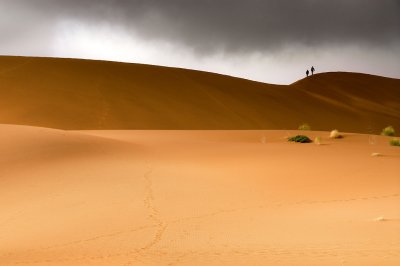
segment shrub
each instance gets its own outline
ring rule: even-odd
[[[388,136],[395,136],[395,131],[393,127],[391,126],[387,126],[389,127],[384,128],[381,133],[381,135]]]
[[[298,127],[299,131],[300,130],[310,131],[311,129],[311,127],[306,123],[303,124]]]
[[[288,141],[293,142],[305,143],[309,143],[312,142],[310,138],[306,136],[302,135],[298,135],[293,137],[288,138]]]
[[[332,130],[330,133],[330,138],[336,139],[343,138],[343,137],[338,130],[334,129],[336,130]]]
[[[395,146],[400,146],[400,139],[398,138],[394,138],[390,140],[390,145]]]
[[[315,144],[320,145],[321,143],[321,138],[317,136],[314,141]]]

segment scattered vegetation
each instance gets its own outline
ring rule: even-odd
[[[395,146],[400,146],[400,139],[398,138],[394,138],[390,140],[390,145]]]
[[[300,130],[310,131],[311,129],[312,128],[308,125],[310,124],[304,123],[297,128]]]
[[[395,131],[393,127],[391,126],[387,126],[389,127],[384,128],[381,133],[381,135],[386,136],[395,136]]]
[[[342,136],[339,131],[336,129],[334,131],[333,129],[330,133],[330,138],[336,139],[343,138],[343,134]]]
[[[289,136],[288,141],[293,142],[306,143],[310,143],[312,142],[310,138],[306,136],[302,135],[296,135],[298,136],[290,137]]]

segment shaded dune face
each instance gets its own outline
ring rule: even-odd
[[[336,127],[343,131],[366,133],[379,133],[384,126],[391,125],[400,128],[400,80],[355,73],[332,73],[318,74],[287,86],[266,84],[222,75],[190,70],[144,65],[85,60],[18,57],[0,57],[0,123],[40,126],[61,129],[253,129],[295,129],[299,124],[307,122],[316,130],[330,130]]]

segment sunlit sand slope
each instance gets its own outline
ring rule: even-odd
[[[287,86],[270,85],[211,73],[180,69],[145,65],[83,60],[15,57],[0,57],[0,123],[29,125],[63,129],[296,129],[300,123],[308,122],[317,130],[330,130],[334,128],[349,132],[378,133],[384,127],[390,124],[400,129],[400,80],[353,73],[329,73],[316,75]]]
[[[327,132],[306,132],[310,137],[321,136],[321,145],[288,143],[284,138],[298,132],[288,131],[65,131],[31,127],[2,125],[0,129],[0,265],[70,266],[105,265],[339,265],[400,265],[400,181],[399,177],[400,149],[388,145],[388,137],[348,134],[343,139],[329,140]],[[376,158],[372,153],[381,153]]]

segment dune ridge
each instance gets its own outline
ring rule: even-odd
[[[400,128],[400,80],[356,73],[322,73],[299,81],[287,86],[267,84],[211,73],[183,69],[134,64],[87,60],[0,56],[0,123],[26,125],[73,130],[96,129],[237,129],[296,129],[299,124],[307,122],[316,130],[330,130],[334,128],[349,132],[370,133],[379,133],[382,128],[388,125]]]

